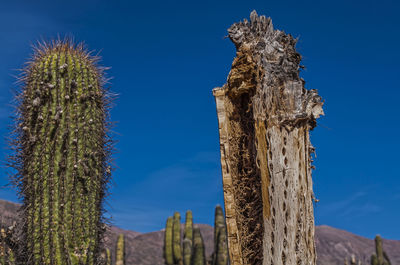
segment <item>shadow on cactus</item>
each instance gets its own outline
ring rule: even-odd
[[[109,130],[112,124],[109,120],[109,108],[114,96],[105,87],[104,69],[98,66],[99,58],[91,55],[82,44],[75,45],[71,40],[59,40],[48,43],[40,43],[35,47],[33,56],[24,69],[20,80],[22,89],[16,93],[15,126],[9,138],[12,154],[8,159],[7,165],[14,169],[11,181],[18,189],[18,194],[23,203],[18,231],[15,236],[18,240],[17,264],[38,264],[42,265],[75,264],[99,264],[105,223],[103,204],[111,177],[111,155],[113,148],[113,141],[109,135]]]

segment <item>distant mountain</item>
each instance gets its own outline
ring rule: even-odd
[[[370,255],[374,252],[374,241],[348,232],[327,226],[316,226],[317,264],[320,265],[344,265],[344,258],[349,258],[353,254],[362,261],[362,265],[370,265]],[[111,250],[113,258],[115,255],[115,247],[118,235],[124,232],[126,240],[126,265],[164,265],[163,252],[164,230],[147,233],[141,233],[128,230],[124,230],[117,227],[112,226],[107,229],[105,238],[106,246]],[[16,218],[19,205],[8,201],[0,200],[0,222],[6,225],[11,225]],[[392,265],[400,265],[400,241],[383,239],[383,247],[390,257]],[[200,227],[206,246],[206,255],[210,257],[213,247],[213,227],[203,224],[196,224]]]

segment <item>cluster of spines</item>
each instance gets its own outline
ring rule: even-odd
[[[391,265],[391,263],[387,254],[383,249],[382,239],[379,234],[375,238],[375,243],[376,253],[371,256],[371,265]]]
[[[229,262],[226,229],[224,214],[221,206],[217,206],[215,210],[214,241],[214,251],[209,260],[206,259],[204,242],[199,227],[193,227],[193,218],[191,210],[186,212],[185,228],[184,231],[183,240],[181,243],[181,233],[180,229],[181,225],[180,220],[180,214],[176,211],[173,217],[168,217],[166,225],[164,240],[164,259],[166,265],[204,265],[208,264],[215,265],[228,265]]]
[[[110,158],[114,143],[107,133],[110,127],[108,110],[112,99],[104,88],[103,69],[97,66],[98,58],[90,55],[81,44],[75,46],[70,40],[39,44],[35,49],[34,56],[25,68],[21,77],[22,89],[16,96],[15,127],[11,134],[9,142],[12,152],[7,164],[17,171],[12,177],[13,184],[18,187],[19,195],[23,202],[23,221],[19,225],[21,233],[17,257],[23,264],[96,264],[104,229],[103,203],[111,173]]]

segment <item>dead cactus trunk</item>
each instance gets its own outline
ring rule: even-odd
[[[316,265],[314,233],[313,195],[311,173],[311,154],[314,150],[309,139],[309,133],[316,125],[316,118],[323,114],[321,99],[316,90],[305,90],[304,80],[299,77],[301,55],[295,51],[296,40],[291,36],[273,28],[271,19],[259,15],[253,10],[249,20],[234,24],[228,29],[229,37],[236,47],[237,52],[225,86],[213,90],[216,101],[219,126],[223,183],[230,258],[232,265],[252,264],[295,265],[299,264]]]

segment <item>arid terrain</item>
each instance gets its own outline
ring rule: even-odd
[[[363,265],[371,264],[369,260],[371,255],[374,251],[374,241],[370,239],[359,236],[346,231],[327,226],[316,226],[316,238],[318,265],[343,265],[345,257],[349,258],[353,254],[362,261]],[[124,233],[126,240],[126,261],[128,265],[164,265],[162,249],[163,249],[164,230],[147,233],[140,233],[111,226],[106,233],[106,246],[111,249],[113,256],[114,254],[117,237],[119,233]],[[8,201],[0,200],[0,220],[7,225],[11,225],[16,218],[19,205]],[[384,249],[388,254],[391,260],[392,265],[400,265],[400,241],[396,240],[387,240],[383,239],[383,245]],[[206,246],[206,255],[210,256],[213,248],[213,227],[203,224],[196,224],[200,227]]]

